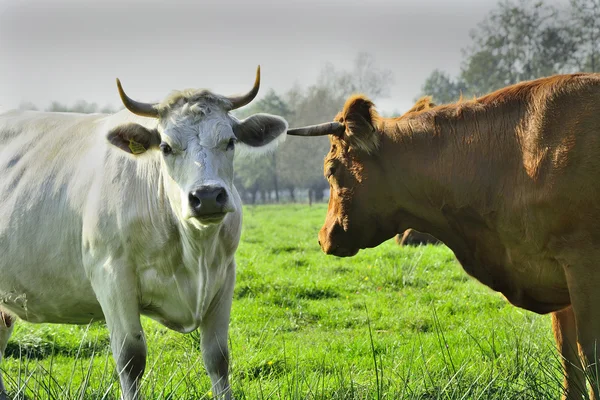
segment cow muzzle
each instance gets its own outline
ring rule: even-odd
[[[360,249],[349,243],[347,239],[349,239],[348,235],[338,223],[335,223],[331,225],[324,225],[320,231],[318,236],[319,238],[319,244],[323,252],[329,255],[334,255],[340,257],[348,257],[356,255]]]
[[[229,197],[225,188],[218,186],[202,186],[189,193],[188,198],[191,216],[198,219],[202,222],[208,223],[215,222],[220,222],[229,211],[226,207]]]

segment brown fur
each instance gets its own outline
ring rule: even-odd
[[[407,111],[403,116],[404,116],[409,113],[423,111],[423,110],[427,110],[436,106],[436,104],[432,102],[432,97],[430,96],[423,96],[414,104],[412,108]]]
[[[573,399],[581,395],[581,375],[575,372],[579,362],[574,342],[579,346],[589,373],[595,376],[596,342],[600,340],[600,319],[595,311],[600,303],[600,202],[600,74],[575,74],[555,76],[517,84],[476,99],[415,110],[397,118],[383,118],[376,114],[372,103],[362,95],[349,98],[338,118],[347,128],[344,137],[330,137],[332,148],[325,161],[325,167],[335,172],[330,178],[331,192],[328,215],[319,237],[324,252],[344,256],[352,256],[361,248],[372,247],[409,228],[431,233],[451,248],[467,273],[505,296],[514,305],[539,313],[553,313],[555,335],[560,352],[574,367],[565,366],[566,398]]]
[[[346,124],[346,132],[345,136],[350,144],[350,145],[367,153],[372,153],[376,151],[379,145],[380,139],[378,134],[376,128],[381,118],[375,109],[374,104],[363,95],[354,95],[347,100],[343,109],[336,117],[335,120]]]
[[[0,310],[0,322],[4,327],[9,328],[12,326],[13,322],[13,318],[10,314],[4,311]]]

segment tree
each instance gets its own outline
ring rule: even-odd
[[[361,52],[355,57],[352,70],[348,71],[336,69],[331,63],[326,64],[318,77],[316,87],[327,88],[342,101],[348,96],[354,93],[363,93],[372,98],[376,98],[387,97],[390,92],[389,88],[393,83],[393,74],[391,70],[379,68],[374,58],[371,53]]]
[[[521,81],[549,75],[568,70],[577,49],[577,43],[572,31],[554,7],[545,4],[541,1],[533,2],[526,0],[500,2],[497,10],[493,11],[471,34],[473,44],[464,51],[466,58],[461,70],[461,77],[470,93],[481,94]]]
[[[467,96],[481,95],[511,84],[554,74],[571,72],[575,70],[598,70],[600,66],[600,0],[571,0],[571,11],[561,13],[556,8],[541,1],[519,0],[504,0],[471,33],[472,44],[463,50],[464,59],[459,77],[453,79],[443,72],[435,69],[422,86],[422,95],[433,95],[435,101],[444,102],[456,99],[459,91]]]
[[[595,72],[600,72],[600,0],[570,0],[571,9],[570,24],[571,28],[574,32],[574,36],[578,42],[578,52],[575,58],[578,69],[582,71]]]
[[[68,106],[65,105],[57,101],[53,101],[50,105],[50,106],[45,109],[46,111],[57,112],[68,112],[69,110]]]
[[[258,191],[263,192],[274,190],[277,203],[279,200],[279,184],[278,159],[277,154],[274,152],[264,157],[237,157],[235,161],[236,181],[242,191],[249,192],[254,202]],[[270,113],[288,119],[291,113],[285,102],[279,97],[275,91],[271,89],[263,98],[257,101],[250,106],[236,113],[237,118],[243,118],[261,112]]]
[[[89,103],[85,100],[81,99],[77,100],[73,106],[68,106],[57,101],[53,101],[50,106],[46,108],[46,111],[57,112],[63,112],[86,113],[84,114],[100,112],[99,108],[97,103]]]
[[[372,56],[366,53],[361,53],[356,58],[351,70],[339,70],[329,63],[322,69],[316,83],[306,88],[296,86],[281,96],[271,89],[264,97],[235,114],[239,119],[260,112],[275,114],[285,118],[292,127],[331,121],[343,105],[347,96],[355,92],[363,92],[374,98],[389,93],[389,86],[392,80],[391,72],[378,68]],[[290,198],[294,201],[296,188],[309,189],[315,194],[315,198],[322,198],[323,191],[328,185],[323,176],[322,161],[329,148],[328,137],[308,138],[287,137],[285,142],[273,153],[264,157],[236,157],[235,164],[236,175],[235,180],[237,186],[245,197],[254,201],[258,192],[274,192],[276,202],[279,198],[281,189],[289,189]]]
[[[433,97],[433,101],[438,104],[449,103],[456,101],[463,95],[465,95],[466,89],[466,85],[459,79],[452,79],[448,74],[436,68],[425,81],[421,88],[422,95],[429,95]]]
[[[107,104],[99,110],[100,113],[109,114],[113,114],[119,111],[119,109],[117,109],[112,106]]]
[[[98,112],[99,108],[97,104],[98,103],[89,103],[86,101],[81,99],[76,101],[74,105],[70,108],[69,112],[84,113],[93,113]]]
[[[37,111],[38,109],[36,105],[32,102],[28,101],[24,101],[20,103],[18,107],[19,110],[32,110]]]
[[[389,89],[393,81],[392,71],[378,67],[373,56],[368,53],[358,53],[350,70],[338,70],[331,64],[326,64],[321,71],[316,83],[305,90],[296,87],[288,92],[286,96],[290,109],[294,111],[288,120],[291,126],[300,126],[314,124],[332,120],[341,109],[347,97],[354,93],[363,93],[374,99],[389,95]],[[316,200],[321,200],[323,191],[329,186],[323,175],[323,159],[329,149],[329,141],[328,137],[308,138],[289,137],[280,153],[285,159],[281,169],[287,180],[294,183],[298,187],[309,188],[309,194],[313,194]]]

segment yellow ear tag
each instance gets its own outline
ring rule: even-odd
[[[143,153],[146,151],[145,147],[140,143],[137,142],[132,139],[130,139],[129,143],[129,147],[132,153],[135,155]]]

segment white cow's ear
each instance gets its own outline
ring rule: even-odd
[[[276,143],[280,137],[284,139],[286,135],[288,124],[286,120],[280,117],[268,114],[255,114],[241,121],[234,120],[233,131],[238,140],[248,146],[253,147],[261,147],[272,143]]]
[[[134,155],[142,154],[149,149],[158,147],[161,141],[159,132],[155,129],[151,130],[146,128],[141,125],[133,123],[127,123],[129,124],[120,125],[114,128],[108,133],[107,138],[110,143],[124,151]]]

